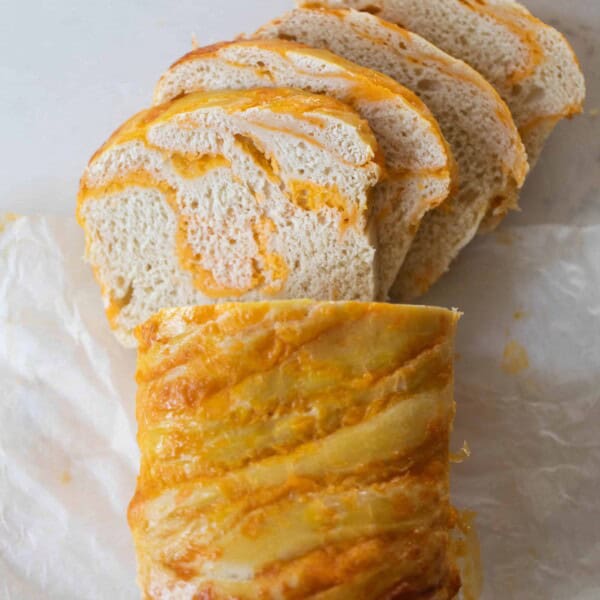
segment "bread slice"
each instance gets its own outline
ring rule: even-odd
[[[160,103],[184,93],[225,89],[249,89],[257,87],[292,87],[330,95],[349,104],[369,122],[386,159],[386,178],[374,190],[373,202],[378,243],[379,280],[384,299],[395,280],[422,218],[427,211],[439,205],[450,193],[454,171],[449,149],[433,116],[417,96],[390,78],[346,61],[325,50],[314,49],[300,44],[276,39],[266,40],[237,41],[194,50],[175,63],[162,77],[155,90],[155,102]]]
[[[492,86],[472,68],[444,53],[422,38],[365,12],[306,8],[293,11],[260,29],[255,36],[290,39],[318,47],[324,47],[352,61],[387,74],[419,95],[436,117],[457,161],[459,169],[459,189],[442,205],[425,216],[392,290],[392,297],[403,300],[412,299],[424,293],[447,269],[459,252],[475,235],[486,213],[494,207],[504,211],[517,205],[518,193],[528,169],[525,151],[509,110]]]
[[[252,91],[192,94],[139,113],[118,130],[93,157],[82,178],[78,202],[78,218],[86,233],[86,253],[101,286],[109,320],[123,344],[134,345],[133,328],[163,307],[216,303],[230,299],[253,300],[280,298],[348,299],[371,300],[377,297],[376,248],[371,234],[369,197],[382,172],[382,161],[371,129],[350,107],[334,99],[290,89],[260,89]]]
[[[511,0],[324,0],[317,3],[324,6],[353,8],[368,11],[421,35],[446,52],[465,61],[481,73],[497,90],[509,106],[523,139],[531,167],[535,164],[546,140],[559,120],[581,112],[585,95],[584,77],[572,48],[564,36],[532,15],[525,7]],[[490,214],[486,222],[486,229],[492,228],[501,220],[502,214]],[[315,4],[300,0],[299,5]]]

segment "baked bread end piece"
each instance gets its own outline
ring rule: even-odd
[[[353,600],[401,598],[454,598],[460,585],[452,538],[457,519],[449,498],[449,440],[454,413],[453,386],[453,340],[459,314],[444,309],[383,304],[290,301],[228,304],[161,311],[137,331],[139,341],[137,413],[141,464],[136,493],[128,511],[138,559],[139,581],[146,598],[198,598],[252,600],[262,598]]]

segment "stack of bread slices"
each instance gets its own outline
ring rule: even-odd
[[[509,211],[518,207],[519,191],[556,123],[581,111],[585,93],[584,79],[567,39],[511,0],[333,0],[318,2],[299,1],[297,8],[239,40],[196,49],[179,60],[162,76],[154,92],[154,106],[139,113],[119,128],[92,158],[81,180],[77,216],[86,233],[86,253],[101,286],[109,321],[122,343],[134,344],[133,329],[161,308],[232,301],[308,298],[319,300],[406,301],[420,297],[448,270],[453,260],[478,232],[492,231]]]

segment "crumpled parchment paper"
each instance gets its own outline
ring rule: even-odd
[[[453,445],[456,451],[468,440],[473,456],[453,469],[453,496],[458,507],[476,510],[485,572],[485,598],[592,600],[600,597],[600,227],[546,226],[509,227],[475,242],[427,301],[464,310],[458,334],[456,392],[458,410]],[[83,238],[73,218],[19,218],[4,225],[0,245],[0,597],[10,599],[136,599],[134,554],[124,514],[134,487],[137,464],[134,413],[134,352],[120,347],[110,333],[90,270],[82,261]]]
[[[74,219],[22,218],[6,223],[0,235],[0,597],[4,600],[134,599],[140,596],[136,588],[133,549],[125,520],[125,510],[133,489],[137,464],[134,415],[134,386],[135,353],[121,348],[115,341],[104,319],[98,290],[87,265],[82,262],[83,235]]]

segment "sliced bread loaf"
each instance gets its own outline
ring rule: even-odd
[[[382,174],[382,162],[372,130],[348,105],[327,97],[286,89],[259,89],[253,91],[191,94],[139,113],[118,130],[93,157],[82,178],[78,202],[78,218],[86,233],[86,253],[101,286],[109,321],[123,344],[134,345],[133,328],[163,307],[213,303],[229,299],[248,300],[282,298],[347,299],[374,300],[377,296],[376,251],[370,230],[370,193]]]
[[[374,190],[373,202],[378,244],[380,285],[384,299],[395,280],[422,218],[427,211],[439,205],[450,193],[454,168],[447,145],[433,116],[417,96],[390,78],[342,59],[330,52],[276,39],[231,42],[194,50],[175,63],[162,77],[155,90],[155,103],[161,103],[184,93],[228,89],[249,89],[259,87],[292,87],[330,95],[351,105],[370,124],[386,160],[386,178]]]
[[[352,8],[368,11],[423,36],[441,49],[473,66],[494,86],[509,106],[526,147],[530,165],[535,165],[546,140],[559,120],[581,112],[585,95],[585,82],[576,57],[569,43],[561,33],[533,16],[525,7],[511,0],[323,0],[316,3],[323,6]],[[502,213],[487,215],[486,229],[496,225],[502,217]],[[305,0],[299,0],[299,5],[316,4]]]
[[[404,300],[414,298],[424,293],[447,269],[459,252],[474,236],[487,212],[495,208],[503,212],[517,205],[518,191],[524,180],[528,167],[524,148],[508,108],[494,89],[482,76],[466,64],[449,56],[422,38],[365,12],[306,8],[293,11],[260,29],[255,35],[268,38],[276,37],[294,40],[317,47],[324,47],[354,62],[389,75],[419,95],[436,117],[457,161],[459,169],[459,189],[443,205],[425,215],[392,291],[392,297]]]

